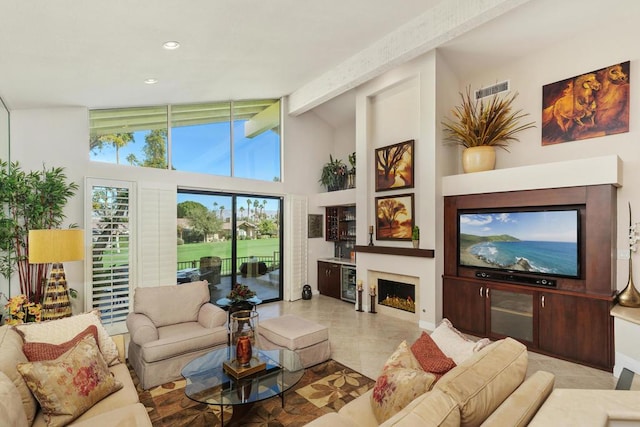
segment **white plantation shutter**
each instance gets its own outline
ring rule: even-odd
[[[130,182],[93,179],[89,177],[86,182],[86,206],[91,207],[87,210],[86,227],[92,230],[85,234],[90,241],[88,246],[86,277],[91,286],[86,293],[86,306],[100,311],[102,323],[111,334],[126,332],[125,320],[129,310],[134,283],[132,279],[135,275],[135,222],[134,218],[135,194],[134,184]]]
[[[176,243],[176,206],[177,194],[175,189],[141,188],[139,192],[140,205],[139,232],[139,263],[138,286],[149,286],[176,285],[177,258]]]
[[[308,271],[307,258],[307,228],[308,214],[307,198],[303,196],[289,196],[286,201],[286,206],[287,218],[285,218],[287,226],[288,234],[285,240],[287,244],[285,251],[286,257],[288,261],[284,266],[288,265],[287,272],[288,280],[285,281],[284,296],[284,300],[293,301],[301,298],[303,285],[307,283],[307,275]]]

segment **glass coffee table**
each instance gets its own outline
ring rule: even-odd
[[[227,347],[215,350],[191,361],[183,368],[182,373],[186,380],[185,394],[192,400],[209,405],[219,405],[221,409],[221,422],[224,426],[224,405],[233,405],[233,418],[249,409],[253,403],[280,395],[283,408],[284,406],[284,393],[298,382],[305,372],[298,354],[288,349],[272,350],[253,349],[253,355],[266,364],[265,369],[239,379],[235,378],[223,370],[223,362],[235,359],[235,348]]]

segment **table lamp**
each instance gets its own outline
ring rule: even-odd
[[[84,231],[80,229],[46,229],[42,230],[29,230],[29,264],[52,264],[50,274],[42,302],[42,320],[51,320],[71,316],[72,313],[65,273],[62,262],[84,260]]]

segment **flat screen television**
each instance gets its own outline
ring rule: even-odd
[[[577,279],[581,278],[580,208],[543,208],[520,210],[496,209],[468,212],[470,211],[458,211],[458,266],[470,268],[485,272],[519,273],[556,278],[572,278]]]

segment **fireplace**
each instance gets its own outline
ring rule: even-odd
[[[415,286],[411,284],[379,278],[377,286],[378,290],[378,305],[385,306],[406,311],[414,314],[416,309],[415,299],[416,301],[415,290]]]
[[[418,322],[423,308],[421,307],[420,280],[418,277],[396,273],[373,270],[367,270],[367,288],[373,288],[375,292],[374,300],[375,312],[388,316],[403,320],[414,322]],[[399,307],[383,302],[388,294],[391,299],[394,295],[398,300],[403,299],[408,301],[409,297],[413,300],[412,309],[406,310],[410,305]],[[399,284],[398,289],[384,289],[386,284]],[[367,298],[367,310],[369,307],[370,298]]]

